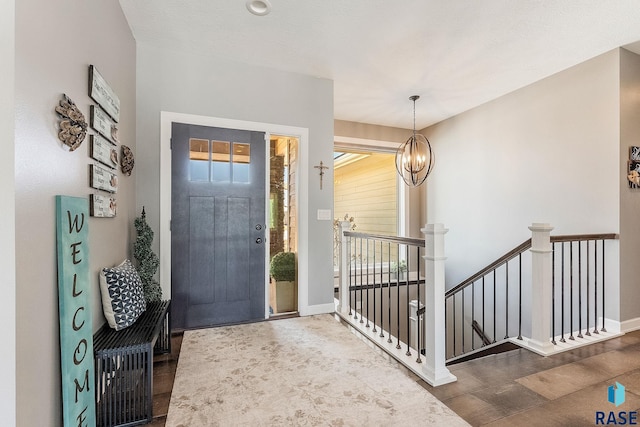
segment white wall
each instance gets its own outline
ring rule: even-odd
[[[553,234],[619,232],[619,205],[620,170],[619,159],[619,52],[615,50],[552,76],[424,130],[435,150],[436,165],[427,183],[427,222],[442,222],[450,230],[446,237],[447,271],[448,287],[456,284],[531,236],[527,227],[533,222],[549,222],[555,227]],[[617,279],[617,271],[611,273]]]
[[[301,159],[309,169],[309,185],[307,217],[309,232],[305,243],[309,245],[309,271],[307,279],[309,291],[308,305],[331,304],[333,300],[332,255],[332,221],[317,221],[316,216],[317,209],[333,209],[333,170],[326,171],[323,190],[319,190],[319,178],[312,167],[322,161],[326,164],[331,163],[333,148],[333,83],[327,80],[245,65],[213,57],[199,56],[165,49],[140,43],[137,58],[138,71],[137,94],[138,127],[137,134],[139,155],[137,159],[138,175],[137,185],[138,207],[145,206],[149,223],[154,230],[159,230],[160,188],[160,111],[298,127],[309,129],[308,159]],[[159,238],[153,242],[157,251]]]
[[[0,158],[0,200],[4,201],[0,205],[0,268],[3,278],[3,296],[0,300],[0,322],[3,326],[3,344],[0,350],[0,376],[3,384],[0,388],[0,424],[6,426],[16,425],[16,373],[15,368],[16,354],[16,324],[15,295],[16,291],[15,266],[15,194],[14,171],[14,78],[15,56],[15,0],[10,0],[0,3],[0,71],[0,108],[0,140],[5,141],[2,145],[4,154]]]
[[[135,42],[118,3],[111,0],[53,2],[46,0],[23,0],[16,2],[15,123],[15,183],[17,315],[17,426],[61,426],[60,362],[54,195],[58,194],[85,197],[91,193],[88,180],[89,150],[88,137],[76,151],[69,152],[62,148],[57,136],[58,121],[54,109],[64,92],[73,99],[88,119],[90,101],[88,94],[88,65],[94,64],[119,96],[121,101],[120,140],[136,152],[135,131]],[[135,169],[132,178],[119,174],[118,215],[113,219],[91,218],[89,222],[91,287],[91,306],[94,330],[104,321],[100,304],[97,275],[101,267],[115,264],[130,255],[135,211]],[[2,162],[2,174],[11,169]],[[2,72],[3,82],[10,79]],[[6,67],[4,55],[0,67]],[[11,157],[5,152],[2,157]]]

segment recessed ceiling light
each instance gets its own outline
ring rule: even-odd
[[[259,16],[263,16],[269,14],[271,10],[271,4],[269,0],[247,0],[246,5],[247,9],[253,14]]]

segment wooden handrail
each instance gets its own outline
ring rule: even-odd
[[[567,235],[551,236],[551,243],[559,242],[576,241],[601,240],[615,240],[619,239],[619,235],[614,233],[608,233],[604,234],[593,234],[571,235]]]
[[[457,292],[461,289],[469,285],[523,252],[531,248],[531,239],[528,239],[484,268],[463,281],[449,290],[445,294],[445,298],[449,297]],[[615,240],[619,238],[619,235],[614,233],[602,233],[598,234],[590,234],[568,235],[550,236],[551,243],[562,242],[600,240]]]
[[[392,243],[403,244],[411,246],[425,247],[425,243],[424,239],[411,238],[405,237],[401,237],[385,235],[379,235],[364,233],[357,232],[345,231],[343,236],[351,237],[367,239],[371,239],[383,241]]]

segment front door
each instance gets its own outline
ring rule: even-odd
[[[265,319],[265,145],[265,133],[172,123],[172,210],[171,230],[172,240],[172,325],[176,330]]]

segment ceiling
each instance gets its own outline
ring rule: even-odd
[[[268,16],[256,16],[249,13],[243,0],[119,0],[137,42],[208,55],[253,65],[334,80],[334,115],[336,119],[406,128],[412,128],[412,104],[408,97],[415,94],[422,96],[416,105],[416,122],[419,129],[457,114],[620,46],[640,52],[640,3],[636,0],[444,0],[271,0],[272,10]]]

